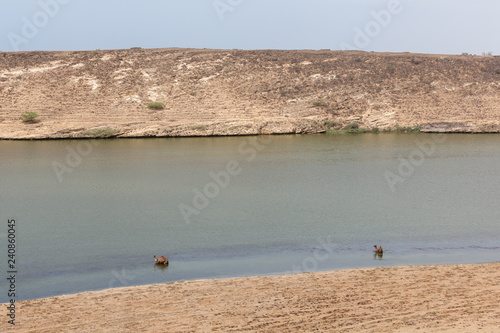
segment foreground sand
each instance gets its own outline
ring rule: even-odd
[[[202,280],[114,289],[19,302],[18,308],[16,332],[52,332],[71,331],[142,332],[146,331],[185,332],[230,331],[300,332],[321,331],[350,332],[498,332],[500,327],[500,262],[484,264],[394,267],[362,269],[277,276]],[[0,331],[5,331],[7,325],[4,317],[0,326]]]

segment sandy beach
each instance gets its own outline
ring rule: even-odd
[[[121,288],[17,302],[15,332],[66,332],[70,331],[87,332],[206,332],[210,331],[309,332],[314,331],[355,332],[498,332],[500,325],[500,262],[480,264],[370,268],[274,276],[185,281],[164,284]],[[2,316],[1,331],[13,328],[7,322],[6,316]]]

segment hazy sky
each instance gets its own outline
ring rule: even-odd
[[[0,0],[0,51],[29,50],[79,50],[112,49],[136,47],[151,48],[177,47],[239,49],[356,49],[376,51],[460,54],[464,52],[478,54],[485,52],[500,54],[500,0],[152,0]]]

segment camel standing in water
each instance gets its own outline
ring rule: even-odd
[[[158,258],[157,259],[155,254],[154,257],[154,259],[157,264],[163,264],[168,265],[168,259],[163,256],[161,256]]]
[[[378,248],[377,245],[374,245],[375,249],[375,253],[380,254],[384,253],[383,252],[383,251],[382,247],[379,246]]]

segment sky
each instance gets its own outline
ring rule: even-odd
[[[446,54],[481,54],[490,52],[500,56],[500,0],[494,0],[145,0],[0,0],[0,51],[127,49],[132,47],[153,48],[167,48],[172,47],[226,49],[323,49],[340,50],[345,49],[384,52],[404,52]]]

